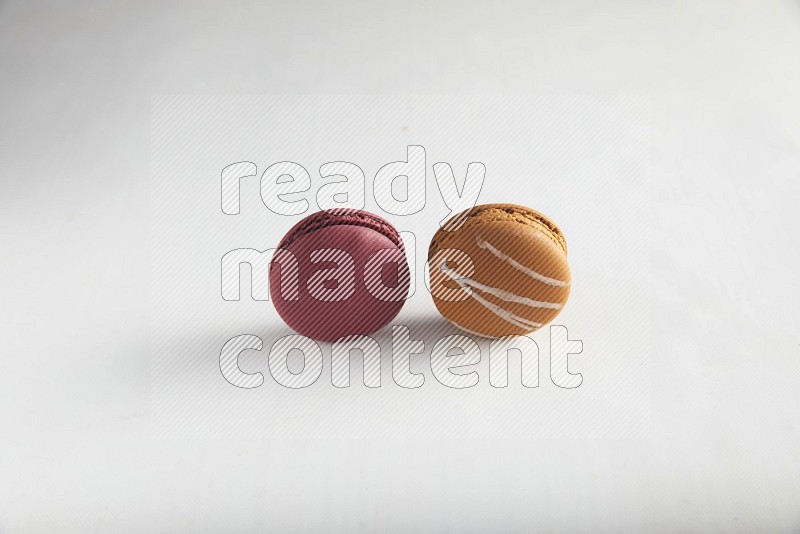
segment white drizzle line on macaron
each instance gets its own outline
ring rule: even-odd
[[[512,266],[514,268],[536,280],[551,286],[561,287],[565,287],[569,284],[564,281],[548,277],[541,274],[521,264],[506,254],[499,250],[479,236],[477,239],[477,244],[479,248],[486,249],[498,258]]]
[[[558,303],[534,300],[496,287],[488,286],[467,277],[461,277],[459,280],[464,282],[467,285],[473,288],[492,295],[505,301],[517,303],[536,308],[561,309],[562,305]]]
[[[471,291],[472,298],[473,298],[491,312],[507,322],[524,330],[537,329],[544,324],[531,321],[517,315],[512,312],[501,307],[485,299],[475,291]],[[441,270],[465,291],[469,284],[464,280],[471,280],[465,277],[459,278],[451,274],[452,270],[447,268],[443,262]]]

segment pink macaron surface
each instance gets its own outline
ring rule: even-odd
[[[368,335],[387,325],[398,313],[404,304],[409,288],[409,270],[400,235],[391,224],[376,215],[357,210],[330,210],[313,214],[300,221],[282,239],[273,258],[274,265],[270,270],[270,295],[276,310],[286,324],[298,333],[316,340],[331,341],[350,335]]]

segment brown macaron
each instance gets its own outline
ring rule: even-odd
[[[431,292],[438,310],[449,321],[469,333],[491,338],[530,333],[550,322],[560,313],[569,296],[571,279],[567,258],[567,247],[563,234],[546,216],[529,208],[511,204],[488,204],[477,206],[452,218],[435,233],[430,245],[428,255]]]

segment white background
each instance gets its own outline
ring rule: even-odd
[[[797,531],[800,527],[800,421],[797,251],[800,148],[800,6],[795,2],[705,2],[698,5],[646,2],[551,2],[485,5],[478,3],[315,4],[139,3],[128,5],[7,2],[0,5],[0,168],[3,236],[0,383],[0,532],[85,531],[530,531]],[[650,102],[649,217],[642,221],[652,239],[644,268],[651,280],[645,393],[647,407],[635,417],[636,432],[527,435],[463,431],[375,435],[308,434],[298,425],[267,437],[169,436],[157,426],[151,403],[151,290],[150,105],[153,94],[275,94],[346,93],[393,94],[643,95]],[[594,358],[583,379],[609,380],[587,335],[584,358]],[[546,207],[529,202],[581,234],[581,223],[559,220],[557,202]],[[611,210],[595,222],[599,228],[621,215]],[[542,385],[540,392],[553,410],[558,398]],[[477,388],[464,397],[484,411]],[[274,388],[258,390],[266,404]]]
[[[651,288],[650,268],[652,203],[648,173],[649,103],[643,97],[397,96],[342,96],[312,97],[155,97],[152,130],[151,276],[152,412],[155,434],[174,437],[323,438],[625,438],[645,435],[650,416]],[[352,388],[344,392],[331,385],[331,364],[309,391],[282,390],[267,370],[267,354],[278,339],[292,333],[269,303],[250,299],[250,266],[243,268],[239,302],[224,301],[220,295],[221,259],[228,251],[245,248],[262,250],[277,246],[286,231],[302,217],[318,209],[318,193],[325,183],[318,170],[322,164],[339,158],[359,164],[367,179],[350,185],[366,191],[366,210],[386,216],[401,231],[413,234],[407,246],[415,271],[415,291],[391,324],[408,326],[411,338],[425,341],[425,352],[412,358],[411,371],[428,375],[420,391],[402,390],[392,377],[393,356],[390,327],[372,335],[382,346],[382,389],[365,389],[359,357],[353,357]],[[550,327],[531,336],[540,347],[540,390],[521,388],[518,357],[512,357],[509,389],[493,389],[489,382],[489,340],[475,338],[484,355],[475,371],[484,377],[472,391],[450,391],[433,377],[429,358],[436,341],[460,332],[440,316],[425,285],[427,249],[433,235],[449,214],[430,166],[446,160],[463,184],[468,162],[482,162],[486,171],[478,202],[514,202],[531,205],[551,216],[567,235],[572,276],[570,303],[555,322],[586,343],[586,352],[574,357],[570,369],[588,376],[580,391],[565,391],[550,381]],[[424,145],[427,175],[424,208],[414,214],[385,213],[374,192],[387,186],[373,179],[380,167],[396,159],[405,159],[408,144]],[[266,207],[260,195],[260,176],[271,163],[289,158],[312,173],[310,190],[285,197],[309,204],[307,212],[296,216],[277,215]],[[242,391],[221,378],[220,351],[226,341],[243,333],[261,337],[266,350],[242,354],[240,365],[246,373],[264,372],[269,379],[260,391]],[[253,177],[240,179],[240,213],[228,216],[220,210],[221,168],[247,158],[260,168]],[[259,265],[253,272],[254,286],[267,281]],[[327,362],[330,344],[320,344]],[[526,350],[528,361],[538,356]]]

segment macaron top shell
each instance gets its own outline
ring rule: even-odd
[[[490,338],[529,333],[552,321],[561,311],[569,296],[571,279],[567,256],[566,240],[558,227],[546,216],[527,207],[510,204],[490,204],[475,207],[467,212],[455,216],[434,235],[429,250],[429,264],[432,292],[435,304],[444,317],[457,326],[471,333]]]
[[[387,221],[376,215],[368,212],[349,209],[334,209],[314,213],[301,220],[289,230],[279,244],[278,248],[285,248],[298,238],[325,227],[341,225],[348,226],[359,226],[371,229],[382,234],[390,240],[397,246],[402,248],[402,240],[396,229]]]

